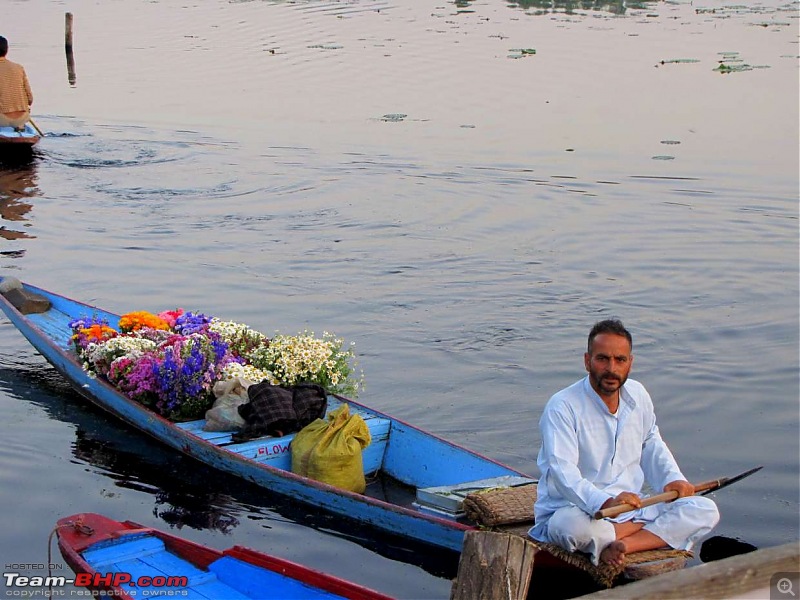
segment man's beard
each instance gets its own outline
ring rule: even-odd
[[[597,387],[597,389],[604,393],[612,393],[618,390],[624,384],[628,377],[623,378],[610,374],[604,374],[595,380]]]

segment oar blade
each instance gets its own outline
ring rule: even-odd
[[[738,475],[726,478],[721,479],[718,485],[701,493],[700,495],[706,495],[710,493],[718,490],[728,486],[745,478],[757,472],[763,468],[763,466],[759,466],[744,472]]]

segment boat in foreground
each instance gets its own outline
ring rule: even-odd
[[[31,148],[40,141],[41,135],[29,121],[20,132],[13,127],[6,127],[0,126],[0,148],[9,149],[18,149]]]
[[[210,600],[279,599],[291,598],[320,599],[389,600],[389,596],[284,559],[239,546],[220,551],[156,529],[144,527],[130,521],[120,522],[99,514],[88,513],[69,516],[59,520],[56,527],[59,548],[65,560],[76,573],[75,586],[119,597],[137,597],[178,596]]]
[[[232,431],[212,432],[203,430],[204,419],[178,423],[167,420],[140,403],[128,398],[101,378],[91,376],[85,371],[70,343],[72,333],[69,324],[73,319],[94,315],[107,321],[110,327],[118,327],[119,316],[24,283],[21,292],[39,297],[47,306],[38,311],[23,315],[6,296],[0,294],[0,307],[23,335],[70,383],[76,391],[100,407],[173,448],[210,466],[233,474],[272,491],[388,533],[457,552],[461,551],[465,532],[478,526],[461,513],[445,505],[455,491],[467,492],[482,488],[533,482],[530,477],[509,467],[346,398],[331,395],[328,399],[329,414],[344,402],[349,404],[350,412],[361,415],[369,427],[372,441],[363,451],[364,472],[371,482],[363,495],[323,483],[291,472],[291,444],[294,434],[235,442]],[[8,278],[0,278],[0,286]]]

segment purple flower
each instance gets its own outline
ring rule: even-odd
[[[175,323],[174,330],[183,335],[189,335],[193,333],[206,331],[211,320],[211,318],[201,313],[186,312],[178,317]]]
[[[146,404],[151,404],[157,392],[153,367],[158,363],[158,356],[152,352],[148,352],[134,359],[123,357],[118,359],[113,362],[107,376],[108,380],[115,385],[128,397]]]
[[[108,381],[128,397],[148,406],[161,415],[174,420],[201,418],[214,402],[212,389],[225,365],[231,362],[244,362],[243,358],[236,357],[220,334],[209,329],[211,318],[203,314],[189,312],[178,316],[173,331],[166,331],[142,328],[131,336],[149,339],[157,344],[156,349],[139,354],[122,356],[112,361],[105,375]],[[75,333],[97,324],[107,324],[96,317],[82,317],[69,323]],[[76,348],[80,343],[75,339]]]

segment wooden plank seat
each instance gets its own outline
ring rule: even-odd
[[[238,443],[232,441],[233,431],[206,431],[202,429],[205,420],[201,419],[177,424],[180,428],[229,451],[282,470],[291,471],[291,457],[290,444],[296,433],[287,434],[281,437],[265,436]],[[351,404],[351,414],[359,414],[365,421],[370,431],[372,443],[364,449],[362,456],[365,474],[371,474],[381,469],[391,427],[391,420],[361,410]],[[328,414],[343,403],[336,398],[328,396]]]

